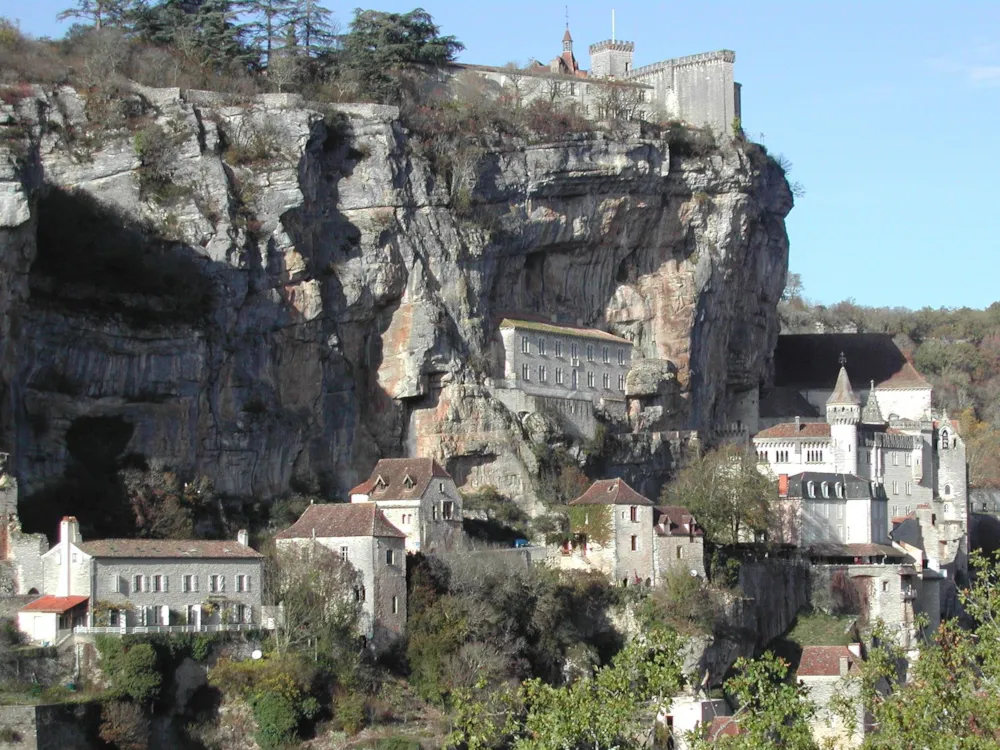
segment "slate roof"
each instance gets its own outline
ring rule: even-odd
[[[787,480],[787,496],[794,498],[807,498],[808,481],[814,482],[816,489],[816,499],[823,499],[820,489],[823,482],[827,482],[830,488],[830,499],[835,499],[834,487],[837,482],[844,485],[846,499],[866,499],[872,497],[870,481],[854,475],[839,473],[817,472],[802,472],[797,474],[789,476]]]
[[[847,646],[804,646],[802,651],[796,676],[840,676],[840,659],[846,657],[849,661],[849,670],[854,668],[856,657]]]
[[[826,403],[829,404],[855,404],[860,405],[860,399],[854,392],[847,371],[845,367],[841,365],[837,378],[834,390]]]
[[[571,505],[635,505],[652,506],[653,502],[633,490],[624,480],[618,479],[596,480],[585,493],[568,504]]]
[[[688,509],[681,506],[656,506],[654,510],[654,521],[657,533],[662,536],[703,536],[703,531],[697,524]]]
[[[77,595],[61,597],[51,595],[47,595],[33,601],[20,609],[19,612],[29,612],[52,613],[62,614],[88,601],[90,596],[82,595]]]
[[[561,323],[557,324],[544,320],[535,320],[525,317],[514,318],[506,317],[500,321],[499,328],[503,329],[528,330],[552,334],[594,339],[632,346],[632,342],[605,331],[597,329]]]
[[[75,545],[88,555],[97,558],[182,558],[186,559],[199,558],[262,558],[261,554],[249,547],[233,541],[125,539],[106,539],[79,543]]]
[[[861,415],[861,420],[862,424],[871,425],[884,425],[885,421],[878,403],[877,395],[872,389],[869,394]]]
[[[775,370],[774,387],[790,386],[800,389],[825,389],[831,387],[832,375],[837,369],[841,353],[846,357],[846,363],[855,382],[866,383],[873,380],[877,388],[931,387],[908,362],[889,334],[787,334],[779,336],[774,355]]]
[[[829,438],[831,434],[830,425],[825,422],[802,422],[797,426],[794,422],[778,424],[757,433],[754,437],[767,439],[780,438]]]
[[[450,474],[435,460],[428,458],[395,458],[382,459],[377,463],[368,479],[350,490],[350,495],[359,494],[369,495],[373,500],[411,499],[422,498],[433,478],[451,479]]]
[[[796,388],[788,387],[772,388],[761,400],[759,406],[759,414],[761,418],[775,418],[799,416],[804,417],[821,417],[819,410],[807,401]]]
[[[405,534],[390,522],[381,510],[373,503],[331,503],[331,504],[311,504],[294,524],[276,535],[275,539],[299,539],[341,537],[378,537],[405,538]]]

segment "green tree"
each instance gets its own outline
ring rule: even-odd
[[[123,26],[127,17],[128,3],[123,0],[77,0],[75,5],[60,12],[56,15],[57,20],[79,19],[99,30],[107,26]]]
[[[305,55],[310,58],[330,52],[336,41],[338,33],[338,27],[332,20],[332,12],[314,0],[298,0],[294,7],[292,20],[299,43]]]
[[[726,544],[747,541],[748,533],[766,531],[772,500],[778,495],[774,476],[760,472],[756,455],[744,446],[732,444],[695,457],[664,490],[661,497],[662,503],[683,506],[689,509],[710,540]]]
[[[110,684],[110,694],[115,697],[129,699],[137,703],[146,704],[150,703],[158,697],[162,686],[162,678],[156,650],[148,643],[137,643],[127,644],[120,638],[112,636],[99,638],[97,646],[102,658],[102,669]]]
[[[429,13],[418,8],[407,13],[394,13],[357,9],[350,25],[350,31],[343,39],[343,65],[357,77],[363,93],[385,101],[397,101],[401,90],[397,74],[414,66],[439,66],[453,60],[465,46],[453,36],[442,36]]]
[[[246,26],[250,42],[262,50],[264,64],[270,68],[272,61],[272,51],[282,45],[281,39],[285,36],[287,26],[291,25],[295,16],[295,5],[294,0],[245,0],[244,10],[254,16],[254,20]]]

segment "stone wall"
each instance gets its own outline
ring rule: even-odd
[[[733,52],[723,50],[664,61],[632,70],[627,80],[651,84],[655,89],[654,108],[662,117],[679,119],[697,126],[707,126],[717,133],[726,135],[730,133],[734,119],[741,117],[739,97],[736,92],[733,67],[735,56]]]

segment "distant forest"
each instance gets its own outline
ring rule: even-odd
[[[800,277],[791,273],[779,310],[783,333],[850,332],[891,334],[902,351],[934,386],[935,406],[960,421],[960,430],[967,443],[971,482],[973,487],[1000,487],[1000,302],[995,302],[985,309],[924,307],[918,310],[896,307],[873,307],[858,305],[851,299],[829,306],[812,303],[804,295]]]

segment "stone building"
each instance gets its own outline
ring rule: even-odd
[[[704,532],[698,525],[693,516],[686,508],[678,506],[662,506],[654,508],[654,532],[653,536],[655,579],[657,583],[663,580],[665,573],[672,569],[680,569],[689,574],[695,574],[702,577],[706,574],[704,560]]]
[[[10,456],[6,453],[0,453],[0,594],[37,594],[42,590],[41,557],[49,548],[48,540],[41,534],[26,534],[22,532],[18,512],[18,481],[10,470]]]
[[[807,547],[813,544],[862,544],[866,543],[889,544],[886,499],[882,485],[853,475],[816,472],[804,472],[790,476],[779,475],[779,495],[774,514],[776,519],[769,530],[770,541]]]
[[[949,537],[959,541],[947,546],[948,557],[940,560],[942,569],[962,578],[967,570],[968,538],[968,485],[965,446],[954,423],[944,414],[935,413],[932,406],[933,387],[918,373],[887,334],[798,334],[778,336],[773,385],[760,395],[758,424],[761,429],[751,438],[761,462],[777,475],[807,472],[848,474],[878,485],[887,502],[886,532],[892,517],[909,514],[921,505],[927,505],[939,522],[949,527]],[[940,548],[930,551],[938,559]],[[866,384],[856,391],[854,383]]]
[[[626,412],[626,382],[632,362],[632,342],[599,329],[518,318],[504,318],[499,325],[499,358],[502,363],[502,378],[494,381],[495,395],[516,414],[547,410],[556,414],[580,437],[592,437],[596,428],[595,409],[624,419]]]
[[[31,613],[61,598],[65,604],[74,598],[84,597],[86,602],[86,623],[81,626],[91,632],[131,632],[172,628],[191,631],[261,626],[261,590],[264,557],[248,546],[245,530],[237,541],[112,539],[84,542],[80,534],[78,521],[73,517],[64,517],[61,522],[58,543],[42,556],[43,597],[21,611]],[[36,639],[38,634],[29,630],[28,635]]]
[[[462,521],[463,517],[462,498],[451,475],[435,460],[427,458],[380,459],[368,479],[350,490],[351,503],[374,503],[390,522],[405,534],[407,552],[430,551],[448,549],[463,543]]]
[[[584,535],[579,539],[578,552],[591,567],[610,577],[612,581],[626,585],[653,584],[655,575],[653,532],[653,503],[638,493],[620,478],[595,481],[584,494],[569,503],[570,507],[584,509],[583,528],[602,527],[602,541]]]
[[[821,745],[826,742],[838,750],[860,746],[864,733],[864,715],[857,684],[846,680],[855,674],[862,659],[861,643],[853,643],[847,646],[803,646],[796,672],[796,680],[809,689],[809,697],[817,707],[817,711],[810,721],[810,727],[815,741]],[[857,698],[857,714],[854,728],[849,727],[834,709],[832,701],[834,697],[841,694]]]
[[[363,635],[376,651],[382,651],[405,632],[407,613],[406,588],[406,536],[374,502],[357,502],[348,504],[311,504],[293,525],[275,536],[279,550],[295,547],[308,549],[312,545],[320,545],[340,555],[341,559],[351,564],[358,573],[361,582],[353,594],[361,604],[362,618],[360,625]]]

